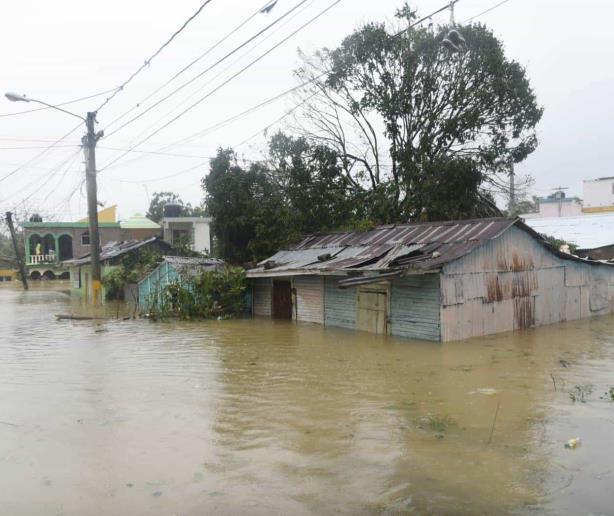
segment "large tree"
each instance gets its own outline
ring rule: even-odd
[[[521,162],[537,147],[535,127],[543,115],[523,67],[505,56],[503,45],[485,26],[478,24],[455,27],[456,45],[449,45],[450,25],[436,28],[412,27],[417,14],[406,5],[396,15],[405,30],[392,30],[384,24],[371,23],[348,36],[337,49],[321,51],[305,60],[297,75],[310,83],[303,93],[304,110],[299,121],[306,137],[334,149],[348,181],[376,205],[375,214],[379,221],[396,221],[488,215],[497,212],[488,191],[501,188],[513,164]]]
[[[164,215],[164,206],[167,204],[179,204],[182,208],[182,212],[184,216],[202,216],[204,213],[204,209],[198,206],[192,207],[190,203],[184,203],[180,196],[172,192],[155,192],[151,199],[149,208],[146,214],[146,217],[156,222],[160,222]]]

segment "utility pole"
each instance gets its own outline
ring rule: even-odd
[[[562,209],[563,199],[565,195],[564,190],[566,190],[569,188],[560,186],[558,187],[553,189],[555,192],[554,196],[555,195],[558,201],[558,217],[562,217]]]
[[[28,285],[26,273],[25,268],[24,260],[21,255],[18,244],[12,218],[12,214],[10,211],[6,213],[6,221],[8,225],[10,231],[16,258],[20,271],[21,278],[24,290],[28,290]]]
[[[515,174],[514,170],[513,165],[510,165],[510,171],[509,176],[510,180],[510,184],[509,188],[510,192],[509,206],[508,207],[509,216],[515,216],[516,207],[515,190]]]
[[[86,184],[88,207],[89,230],[90,238],[90,250],[92,281],[92,300],[95,306],[101,302],[101,276],[100,253],[100,241],[98,219],[98,214],[96,165],[95,150],[97,142],[103,135],[102,131],[98,133],[95,132],[95,124],[96,112],[88,112],[86,120],[87,133],[83,136],[82,140],[86,163]]]

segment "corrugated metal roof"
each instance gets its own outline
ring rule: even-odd
[[[101,262],[120,256],[138,249],[141,247],[154,243],[157,241],[159,245],[167,245],[170,249],[170,245],[163,243],[159,237],[152,237],[145,240],[131,240],[119,242],[109,242],[101,248],[100,257]],[[86,254],[80,258],[69,260],[62,262],[66,265],[82,265],[90,263],[91,259],[90,255]]]
[[[568,241],[576,244],[581,248],[594,248],[614,244],[614,213],[605,213],[603,214],[589,214],[572,217],[542,218],[526,218],[525,223],[537,232]]]
[[[317,273],[354,270],[366,270],[379,271],[398,268],[407,268],[425,270],[436,269],[451,261],[461,257],[490,240],[496,237],[518,222],[518,219],[498,218],[469,220],[391,225],[380,226],[365,232],[346,232],[308,236],[289,250],[280,251],[272,257],[260,263],[258,268],[248,271],[248,275],[253,277],[279,274],[285,271],[289,273]],[[333,256],[328,260],[320,261],[317,257],[329,253]]]
[[[202,272],[217,271],[223,268],[225,264],[222,260],[215,258],[191,257],[185,257],[165,256],[163,260],[173,266],[180,276],[190,278],[196,276]]]

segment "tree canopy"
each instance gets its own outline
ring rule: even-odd
[[[349,36],[334,50],[325,49],[310,57],[304,56],[304,64],[297,72],[300,78],[311,83],[303,95],[306,107],[299,123],[306,137],[327,145],[336,151],[350,182],[358,189],[369,192],[376,203],[385,200],[385,206],[376,211],[383,221],[452,218],[461,212],[471,217],[495,214],[497,209],[487,191],[500,189],[511,166],[524,160],[537,146],[535,127],[541,118],[542,112],[522,66],[505,56],[503,45],[485,26],[478,24],[455,27],[465,41],[456,52],[441,45],[452,27],[411,28],[417,13],[407,6],[397,12],[397,19],[408,28],[404,32],[392,31],[384,24],[374,23],[366,25]],[[447,188],[449,212],[441,204],[441,189],[433,196],[433,184]],[[466,194],[470,188],[474,209],[468,209]],[[459,190],[448,188],[452,175]]]
[[[190,203],[184,203],[182,199],[176,194],[172,192],[155,192],[151,199],[149,208],[146,214],[146,217],[156,222],[160,222],[164,215],[164,206],[167,204],[177,204],[182,206],[184,216],[200,216],[204,214],[203,208],[199,207],[192,207]]]
[[[206,211],[213,217],[213,230],[219,255],[235,263],[262,258],[308,233],[370,227],[378,223],[404,223],[409,221],[458,219],[501,215],[493,196],[504,192],[514,165],[524,160],[537,147],[536,126],[543,114],[523,67],[505,55],[503,44],[483,25],[412,27],[417,13],[406,5],[396,14],[399,27],[392,28],[382,23],[369,23],[345,38],[337,49],[324,49],[311,56],[302,55],[303,64],[295,73],[303,83],[293,127],[269,138],[266,159],[248,166],[240,165],[232,149],[220,149],[204,182]],[[446,40],[451,37],[457,42],[451,45]]]

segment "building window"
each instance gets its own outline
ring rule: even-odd
[[[84,232],[81,236],[81,245],[85,246],[89,246],[90,244],[90,236],[89,232]]]

